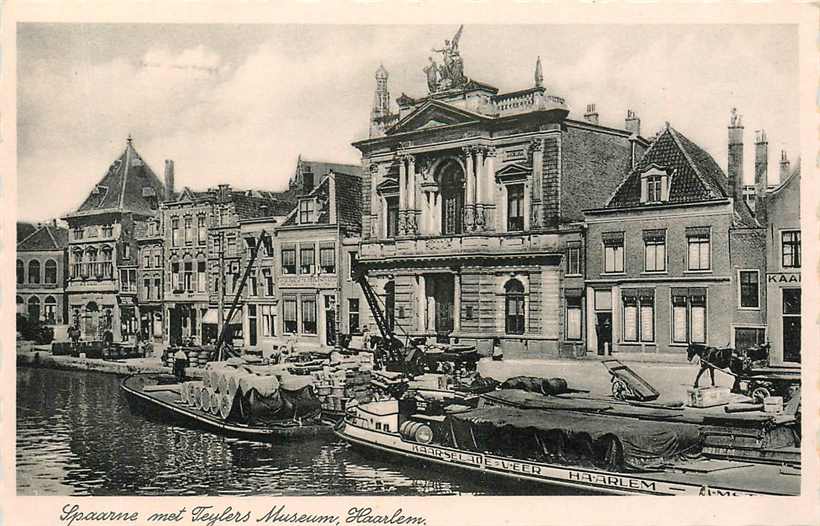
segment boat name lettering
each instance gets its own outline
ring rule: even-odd
[[[412,444],[412,452],[434,457],[445,461],[470,464],[479,466],[482,465],[482,457],[478,455],[443,449],[435,447],[416,444]]]
[[[755,495],[754,493],[725,489],[710,488],[707,486],[701,486],[699,493],[700,496],[751,496]]]
[[[656,487],[656,483],[651,481],[636,479],[614,475],[600,474],[570,471],[568,473],[569,480],[585,482],[594,484],[620,488],[655,491]]]
[[[541,475],[541,467],[537,465],[524,462],[489,457],[485,457],[486,466],[489,468],[501,469],[507,471],[524,474]]]

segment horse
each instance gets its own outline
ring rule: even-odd
[[[717,368],[724,370],[728,369],[734,377],[734,382],[730,392],[739,392],[740,386],[740,377],[743,373],[743,361],[741,357],[736,354],[734,348],[721,348],[709,347],[703,344],[691,343],[687,349],[687,358],[691,362],[696,355],[700,358],[700,369],[694,381],[694,387],[698,388],[699,380],[703,373],[708,369],[711,378],[712,386],[715,386],[714,370]]]

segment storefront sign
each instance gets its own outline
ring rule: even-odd
[[[801,283],[801,273],[767,273],[767,283]]]

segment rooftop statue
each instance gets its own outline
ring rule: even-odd
[[[427,77],[428,89],[432,93],[462,86],[466,81],[463,72],[463,61],[460,55],[458,47],[459,42],[463,29],[463,25],[461,25],[452,40],[446,40],[442,49],[432,49],[433,52],[442,54],[443,64],[439,66],[430,56],[429,58],[430,64],[423,69]]]

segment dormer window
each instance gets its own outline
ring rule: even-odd
[[[666,172],[653,167],[648,170],[641,175],[641,203],[656,203],[667,202],[669,199],[669,185],[670,177]]]
[[[310,224],[314,222],[315,203],[313,199],[302,199],[299,204],[299,224]]]

